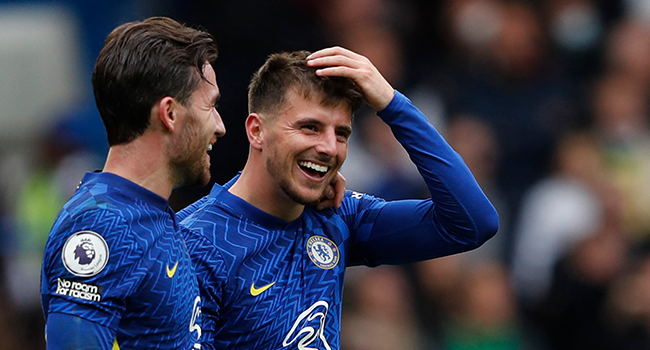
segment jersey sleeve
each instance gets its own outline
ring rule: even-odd
[[[356,201],[353,206],[360,213],[352,224],[356,239],[352,247],[350,264],[374,265],[405,263],[424,260],[474,249],[484,243],[496,233],[498,226],[498,215],[460,155],[454,151],[444,139],[407,97],[396,91],[394,98],[388,106],[377,115],[390,126],[394,135],[407,152],[423,178],[431,195],[430,199],[424,200],[383,201],[367,195],[352,194],[349,200]]]
[[[115,331],[109,328],[73,315],[57,313],[52,313],[48,316],[45,331],[47,350],[62,350],[66,349],[85,350],[111,350],[115,341]]]
[[[204,196],[186,207],[177,212],[176,215],[177,221],[180,222],[187,218],[189,215],[201,208],[208,199],[208,197]]]
[[[54,228],[47,243],[43,262],[41,290],[43,309],[47,319],[51,313],[74,315],[88,321],[116,330],[126,307],[126,300],[138,290],[147,269],[142,261],[144,250],[135,237],[125,219],[109,210],[96,209],[87,211],[58,227]]]

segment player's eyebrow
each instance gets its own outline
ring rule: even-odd
[[[297,120],[295,122],[296,125],[300,125],[311,124],[321,126],[325,124],[320,120],[316,118],[309,117],[305,117]]]

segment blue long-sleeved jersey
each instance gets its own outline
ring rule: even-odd
[[[211,193],[179,213],[181,224],[191,228],[186,238],[192,259],[196,266],[204,305],[204,349],[339,349],[343,281],[346,267],[356,265],[400,264],[424,260],[466,251],[477,247],[495,234],[498,224],[497,214],[461,158],[404,95],[397,92],[394,99],[379,115],[391,128],[396,138],[405,148],[425,180],[432,197],[426,200],[387,201],[357,192],[347,191],[340,209],[315,210],[307,207],[298,219],[288,222],[262,211],[227,191],[237,178],[223,186],[215,185]]]

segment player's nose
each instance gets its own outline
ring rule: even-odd
[[[215,134],[217,137],[221,137],[225,135],[226,133],[226,129],[222,119],[219,112],[217,111],[216,110],[215,116],[216,126],[215,130]]]
[[[315,148],[318,153],[325,154],[332,157],[336,156],[338,151],[337,144],[337,136],[334,130],[328,130],[323,132],[320,138],[319,138],[317,146]]]

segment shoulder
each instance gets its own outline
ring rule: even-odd
[[[96,203],[87,205],[71,207],[67,210],[62,212],[52,228],[50,235],[50,239],[62,238],[66,238],[80,231],[91,231],[98,232],[103,236],[109,233],[118,234],[129,229],[130,226],[127,220],[120,211],[110,207],[99,207]]]
[[[352,213],[357,213],[367,209],[374,208],[380,208],[387,202],[383,199],[366,193],[352,190],[346,190],[343,202],[339,211],[340,215],[348,215]]]
[[[247,208],[237,207],[233,202],[233,196],[228,194],[224,186],[215,184],[209,195],[200,199],[179,212],[177,217],[181,226],[188,229],[185,233],[186,238],[193,242],[209,242],[213,244],[222,238],[226,233],[226,231],[238,231],[238,226],[237,222],[242,221],[243,211]]]
[[[178,218],[180,226],[184,228],[183,232],[186,239],[201,239],[199,240],[214,242],[219,231],[219,228],[224,226],[229,221],[231,217],[227,212],[222,203],[214,198],[204,197],[179,213]]]
[[[191,227],[202,220],[209,220],[216,216],[222,216],[222,214],[227,207],[227,199],[224,195],[225,187],[215,183],[209,194],[201,198],[178,212],[177,217],[182,226]]]
[[[385,206],[386,202],[384,199],[361,192],[352,190],[346,190],[343,201],[339,209],[333,208],[330,208],[322,210],[317,210],[310,208],[306,211],[307,215],[315,218],[319,217],[323,220],[330,221],[337,219],[342,220],[348,224],[348,226],[352,226],[362,217],[371,211],[378,211]]]
[[[84,249],[95,254],[98,258],[112,256],[127,256],[132,260],[143,256],[164,231],[174,226],[171,214],[166,218],[161,215],[128,206],[124,206],[117,202],[101,200],[103,201],[84,201],[83,204],[70,205],[62,212],[50,231],[45,251],[45,261],[61,255],[65,260],[83,262]],[[142,216],[148,216],[145,220]]]
[[[226,275],[225,271],[234,263],[235,255],[223,253],[228,249],[229,244],[225,237],[229,234],[225,231],[236,229],[239,225],[235,224],[236,219],[224,208],[222,203],[213,197],[206,196],[182,211],[179,216],[179,225],[189,253],[199,276],[207,281],[215,282]]]
[[[196,212],[200,210],[205,207],[206,203],[210,201],[210,197],[206,195],[195,202],[191,204],[179,211],[178,210],[177,217],[178,221],[180,222],[184,220]]]
[[[89,206],[72,214],[61,216],[54,225],[49,235],[45,251],[45,260],[61,255],[66,268],[70,269],[72,265],[79,265],[81,270],[85,261],[84,254],[91,251],[98,256],[99,260],[107,258],[111,248],[123,245],[125,239],[129,239],[130,226],[124,217],[112,210]],[[95,267],[87,266],[91,269],[82,268],[92,272]],[[75,260],[78,263],[72,264]],[[66,264],[67,260],[71,264]]]

